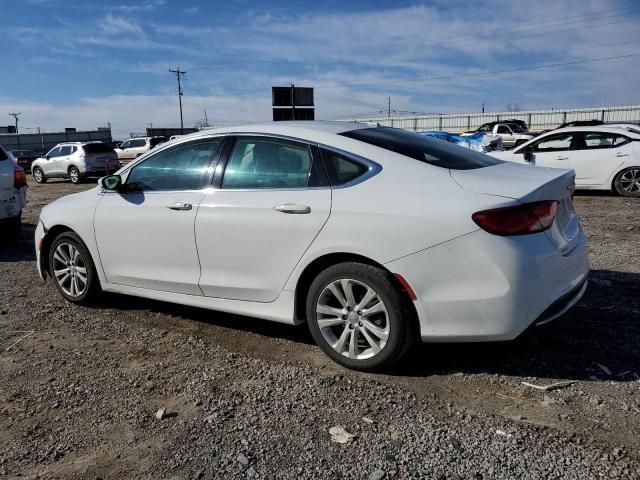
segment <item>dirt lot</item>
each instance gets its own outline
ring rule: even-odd
[[[92,187],[53,180],[45,185],[30,184],[23,236],[18,246],[0,244],[0,478],[371,478],[640,478],[640,202],[602,194],[579,194],[574,201],[588,235],[592,275],[588,292],[578,306],[562,319],[510,343],[465,345],[420,345],[405,363],[387,375],[357,374],[336,366],[315,347],[306,330],[241,317],[114,295],[107,296],[94,308],[80,308],[63,301],[51,283],[41,283],[35,268],[32,234],[41,207],[62,195]],[[541,386],[564,380],[578,381],[569,387],[546,393],[522,385],[523,380]],[[339,424],[356,437],[346,444],[333,443],[327,430]],[[165,418],[155,418],[160,408],[165,408]]]

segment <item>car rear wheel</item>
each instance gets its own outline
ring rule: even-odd
[[[95,268],[90,255],[85,245],[75,233],[65,232],[55,238],[49,251],[49,271],[57,288],[64,298],[74,303],[81,304],[88,304],[101,290]]]
[[[307,320],[313,338],[323,351],[336,362],[348,368],[366,371],[372,371],[387,368],[401,359],[409,349],[416,337],[415,322],[405,294],[396,288],[391,274],[377,267],[360,263],[350,262],[332,266],[321,272],[311,285],[307,299]]]
[[[81,182],[81,176],[79,170],[75,167],[71,166],[68,171],[68,175],[70,180],[73,184],[77,184]]]
[[[36,183],[46,183],[47,179],[44,174],[41,168],[39,167],[34,167],[32,171],[32,174]]]
[[[614,189],[619,195],[627,197],[640,197],[640,167],[630,167],[620,172],[616,177],[614,181]]]

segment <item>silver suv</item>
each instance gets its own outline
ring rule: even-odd
[[[70,142],[58,144],[43,157],[36,159],[31,165],[32,175],[37,183],[45,183],[48,178],[69,178],[74,185],[91,176],[96,177],[108,175],[118,170],[121,166],[116,153],[109,145],[101,142]]]

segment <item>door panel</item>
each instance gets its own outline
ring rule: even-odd
[[[576,186],[593,186],[607,184],[611,176],[631,154],[631,143],[626,141],[625,137],[609,133],[588,132],[583,135],[579,146],[571,160],[571,167],[576,171]]]
[[[533,161],[536,166],[570,169],[570,161],[573,153],[574,137],[574,133],[561,133],[544,137],[534,145],[532,149]]]
[[[296,191],[250,191],[221,189],[211,191],[201,202],[196,221],[196,237],[202,272],[199,284],[205,296],[265,302],[273,301],[277,298],[295,266],[320,231],[329,216],[331,203],[331,189],[323,189]],[[309,207],[308,213],[290,213],[278,211],[278,209],[304,210],[298,207]]]
[[[203,191],[191,192],[135,192],[124,194],[113,192],[106,193],[98,204],[94,220],[95,232],[100,257],[108,283],[195,295],[202,295],[198,282],[200,270],[194,235],[194,224],[198,204],[204,195]],[[172,209],[173,204],[192,204],[189,210]]]
[[[238,137],[231,152],[219,189],[211,189],[201,203],[196,220],[196,238],[201,266],[200,286],[205,296],[261,302],[271,302],[279,296],[288,278],[329,217],[331,205],[331,191],[326,178],[320,178],[324,169],[317,168],[321,161],[306,144],[267,137]]]
[[[121,191],[129,193],[105,192],[96,209],[94,226],[100,257],[108,282],[123,285],[194,295],[203,295],[197,284],[201,273],[194,233],[195,218],[199,203],[205,195],[203,188],[212,172],[221,142],[221,138],[209,138],[178,145],[156,153],[133,167],[126,175],[125,185]]]

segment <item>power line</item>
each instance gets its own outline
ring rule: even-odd
[[[179,106],[180,114],[180,122],[181,134],[185,133],[184,132],[183,118],[182,103],[182,96],[183,94],[181,84],[181,76],[186,75],[187,71],[181,71],[179,67],[175,70],[169,68],[169,72],[176,74],[178,89]]]

